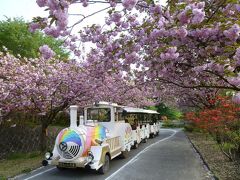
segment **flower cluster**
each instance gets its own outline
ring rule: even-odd
[[[239,119],[239,112],[240,108],[239,105],[237,105],[231,102],[228,97],[222,97],[220,96],[215,99],[214,98],[215,107],[211,109],[204,109],[198,112],[190,112],[185,115],[186,119],[193,123],[194,126],[203,130],[211,134],[215,139],[219,145],[219,146],[224,153],[229,159],[234,160],[237,156],[237,155],[240,151],[240,140],[239,142],[240,135],[239,130],[240,126]]]
[[[40,47],[39,50],[41,54],[44,59],[49,59],[55,56],[55,52],[50,48],[49,49],[48,45],[44,45]]]
[[[226,30],[223,32],[226,37],[232,41],[235,41],[239,38],[240,34],[240,26],[238,24],[234,24],[230,29]]]
[[[233,58],[236,60],[236,65],[239,66],[240,66],[240,48],[237,48],[236,52]]]
[[[189,24],[187,23],[197,24],[201,23],[204,20],[205,16],[205,10],[204,12],[205,3],[203,2],[202,2],[195,4],[191,4],[185,7],[185,9],[181,12],[179,13],[177,17],[181,24]]]
[[[137,0],[123,0],[122,3],[123,7],[124,7],[128,10],[132,10],[136,4],[137,2]]]

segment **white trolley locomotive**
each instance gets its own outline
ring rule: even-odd
[[[86,167],[97,170],[102,174],[108,171],[110,160],[120,155],[120,156],[124,157],[131,148],[140,143],[144,139],[150,136],[150,127],[148,136],[142,136],[141,132],[143,128],[138,129],[140,131],[133,130],[130,124],[124,120],[124,113],[127,107],[119,106],[116,104],[104,102],[100,102],[98,103],[84,108],[84,118],[80,118],[79,124],[77,121],[77,106],[70,106],[70,127],[61,130],[56,139],[54,148],[52,153],[46,153],[45,157],[46,159],[41,163],[45,166],[49,164],[57,166],[58,169],[84,167]]]
[[[80,119],[79,125],[77,125],[77,106],[70,106],[70,127],[63,129],[58,135],[56,139],[54,148],[52,153],[46,153],[46,160],[43,161],[42,165],[56,165],[59,169],[68,168],[85,167],[89,167],[98,171],[103,174],[108,170],[109,166],[109,161],[114,158],[120,155],[124,155],[128,150],[129,152],[134,143],[133,139],[132,130],[130,124],[123,121],[118,120],[118,114],[121,114],[122,110],[123,109],[116,104],[107,103],[103,102],[84,108],[84,119]]]

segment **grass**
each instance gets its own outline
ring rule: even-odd
[[[3,160],[0,160],[0,180],[4,180],[10,177],[14,177],[15,176],[23,173],[27,173],[37,168],[42,166],[41,163],[44,158],[44,155],[39,152],[32,152],[30,153],[15,153],[9,154],[7,158]],[[49,137],[53,137],[55,139],[57,134],[60,130],[64,128],[59,125],[57,126],[49,126],[48,130],[49,134]],[[29,127],[33,127],[36,128],[37,126],[38,125],[30,124],[29,123]],[[55,144],[54,143],[50,145],[52,146]]]
[[[41,167],[41,161],[43,160],[43,156],[41,153],[37,152],[32,152],[34,153],[14,153],[8,156],[8,158],[0,161],[0,180],[4,180],[10,177],[13,177],[22,173],[26,173],[31,171],[36,168]]]

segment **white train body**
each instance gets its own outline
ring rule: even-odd
[[[56,165],[59,169],[62,168],[90,167],[92,169],[98,170],[103,174],[108,168],[109,164],[109,160],[114,158],[131,150],[132,147],[136,147],[140,142],[145,140],[150,137],[151,133],[157,135],[159,131],[159,127],[156,123],[152,124],[147,123],[143,124],[135,124],[134,128],[126,121],[122,117],[123,112],[128,113],[136,113],[128,108],[109,103],[103,102],[98,104],[84,108],[84,118],[80,118],[79,123],[77,120],[77,106],[70,106],[70,127],[64,129],[58,134],[53,151],[50,155],[46,155],[46,160],[43,161],[43,165],[51,164],[52,165]]]

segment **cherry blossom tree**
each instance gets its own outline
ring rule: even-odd
[[[5,116],[10,112],[17,111],[41,115],[40,121],[42,126],[41,141],[41,148],[44,152],[46,148],[46,131],[48,127],[52,122],[58,113],[62,111],[72,104],[77,104],[81,106],[92,103],[99,100],[106,100],[124,103],[138,103],[151,102],[144,99],[148,92],[144,92],[128,83],[120,75],[108,76],[104,73],[101,77],[96,73],[92,73],[90,64],[86,65],[81,64],[75,61],[64,62],[56,59],[50,59],[46,60],[45,57],[37,59],[28,59],[24,58],[20,59],[13,56],[13,55],[1,53],[0,58],[0,106]]]
[[[206,89],[210,88],[235,90],[236,94],[233,100],[239,103],[240,95],[239,73],[240,57],[239,41],[240,29],[239,23],[240,9],[239,1],[215,0],[206,1],[200,0],[170,0],[166,6],[159,5],[150,1],[125,0],[121,2],[117,1],[109,1],[108,14],[106,18],[106,24],[102,26],[98,25],[87,27],[77,35],[71,34],[76,24],[87,18],[86,16],[80,16],[80,20],[72,26],[68,26],[68,20],[70,16],[67,9],[76,4],[81,4],[85,7],[95,1],[39,0],[37,2],[39,6],[49,8],[49,15],[50,23],[44,18],[36,18],[30,29],[42,28],[46,34],[56,37],[62,37],[66,38],[66,45],[77,55],[82,54],[77,47],[77,43],[90,42],[96,44],[96,49],[92,50],[86,58],[87,61],[94,61],[100,64],[104,64],[105,72],[112,70],[117,71],[129,72],[139,83],[146,82],[156,86],[160,83],[165,84],[169,84],[183,88],[189,89]],[[132,65],[138,69],[132,74]]]

